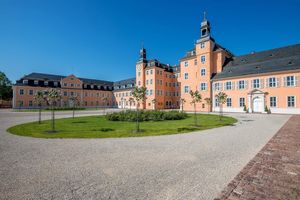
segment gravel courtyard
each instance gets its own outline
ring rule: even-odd
[[[152,200],[168,200],[213,199],[257,153],[290,117],[289,115],[230,114],[239,120],[235,126],[231,126],[191,133],[165,136],[134,138],[96,139],[42,139],[16,136],[6,132],[7,127],[21,123],[37,120],[37,113],[21,112],[10,112],[6,110],[0,110],[0,199],[89,199]],[[80,111],[80,116],[99,114],[99,111]],[[57,117],[70,117],[72,112],[57,112]],[[44,117],[50,118],[50,113],[43,113]]]

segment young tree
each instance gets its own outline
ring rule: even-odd
[[[4,73],[0,71],[0,99],[7,100],[11,100],[13,95],[12,87],[12,83],[11,82]]]
[[[131,110],[132,103],[134,102],[134,98],[132,97],[130,97],[129,100],[129,104],[130,108],[129,109]]]
[[[196,104],[200,102],[201,102],[202,99],[201,95],[197,89],[194,93],[191,89],[190,94],[190,95],[192,99],[191,104],[193,104],[194,108],[194,120],[195,126],[198,126],[197,118],[196,109]]]
[[[146,92],[147,88],[145,87],[135,87],[133,93],[133,97],[136,101],[136,116],[137,114],[136,119],[136,132],[140,132],[139,115],[139,109],[140,103],[144,103],[146,99]]]
[[[183,107],[184,109],[184,105],[186,101],[184,98],[182,98],[180,99],[181,105],[181,109],[182,113],[184,111]]]
[[[69,99],[69,100],[72,105],[72,110],[73,112],[72,115],[73,120],[75,116],[75,109],[78,104],[79,104],[79,100],[78,100],[77,96],[71,96]]]
[[[215,96],[219,103],[220,110],[219,115],[220,122],[222,120],[223,112],[223,105],[226,103],[227,99],[227,94],[224,92],[220,92]]]
[[[105,97],[102,99],[104,103],[104,110],[103,111],[105,116],[106,112],[106,107],[109,100],[107,97]]]
[[[156,110],[156,104],[157,100],[156,99],[152,99],[153,109]]]
[[[212,101],[211,98],[208,98],[208,97],[204,99],[208,107],[208,112],[209,114],[211,103],[212,105]]]
[[[59,91],[55,89],[52,89],[46,92],[46,99],[49,106],[50,104],[51,110],[52,127],[51,125],[52,128],[52,132],[55,132],[55,106],[60,99],[61,99],[61,95]]]
[[[43,102],[45,102],[45,92],[43,91],[37,91],[34,96],[34,100],[37,105],[38,105],[39,111],[39,124],[41,124],[41,111]]]

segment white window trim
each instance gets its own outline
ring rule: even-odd
[[[246,98],[244,97],[238,97],[238,105],[241,109],[242,108],[246,105]],[[244,105],[242,106],[241,107],[240,100],[242,98],[244,98]]]
[[[278,100],[277,96],[270,96],[269,99],[269,107],[272,108],[277,108],[278,106]],[[276,101],[276,106],[271,106],[271,97],[275,97]]]
[[[295,95],[287,95],[286,100],[286,107],[290,109],[293,109],[297,107],[297,96]],[[290,97],[293,96],[294,98],[294,106],[293,107],[289,107],[288,104],[288,97]]]
[[[206,76],[206,68],[201,68],[200,71],[200,75],[202,76]],[[202,75],[202,70],[204,70],[204,75]]]

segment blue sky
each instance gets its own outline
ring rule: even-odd
[[[246,54],[252,51],[259,51],[299,43],[300,39],[300,1],[294,0],[277,1],[247,0],[232,1],[186,0],[178,1],[156,0],[152,1],[134,0],[121,1],[105,0],[94,1],[90,0],[48,0],[0,0],[0,71],[4,71],[10,79],[14,81],[24,75],[33,72],[50,73],[64,75],[74,74],[81,77],[101,79],[114,81],[135,76],[135,65],[142,42],[147,50],[148,58],[155,58],[165,63],[176,64],[186,51],[193,48],[193,43],[199,36],[200,24],[203,18],[203,12],[207,11],[207,17],[211,23],[213,36],[217,42],[237,55]]]

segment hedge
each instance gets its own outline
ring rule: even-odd
[[[169,111],[149,110],[140,110],[139,113],[139,121],[154,121],[173,120],[179,120],[187,118],[187,114],[183,112],[175,111]],[[106,119],[112,121],[136,121],[137,119],[137,115],[136,111],[126,110],[128,111],[124,111],[111,113],[106,114]]]

